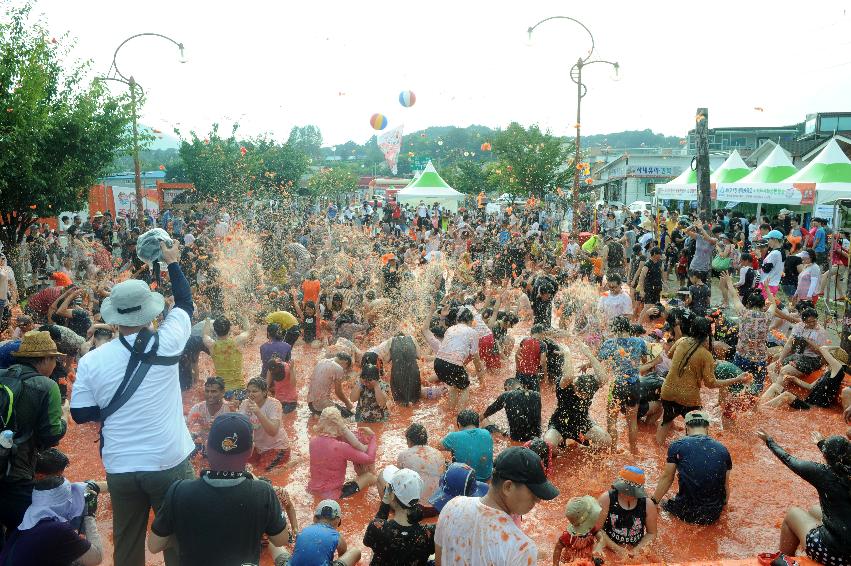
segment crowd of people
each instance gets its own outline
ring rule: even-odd
[[[811,410],[830,413],[837,434],[812,436],[825,462],[802,461],[790,455],[760,428],[756,434],[788,469],[816,488],[819,501],[809,509],[789,508],[771,561],[801,553],[824,565],[851,565],[851,428],[851,370],[847,351],[835,346],[821,319],[841,309],[849,255],[848,234],[815,217],[806,228],[790,210],[759,219],[721,210],[710,216],[638,213],[602,205],[561,213],[534,199],[489,213],[482,198],[469,210],[450,211],[436,204],[401,205],[392,199],[339,206],[334,203],[245,204],[226,211],[199,206],[167,211],[139,226],[109,213],[61,217],[58,230],[34,225],[16,253],[16,271],[0,256],[3,341],[0,345],[0,519],[5,530],[0,565],[99,564],[106,559],[96,520],[99,494],[109,493],[114,565],[142,566],[148,553],[163,553],[167,566],[259,564],[264,551],[276,565],[355,565],[366,554],[374,565],[506,565],[643,560],[657,544],[663,515],[697,527],[718,522],[728,504],[733,457],[712,431],[735,429],[742,415]],[[647,469],[624,465],[604,493],[560,493],[554,460],[597,454],[636,454],[646,429],[666,463],[651,493]],[[62,443],[70,421],[96,424],[105,477],[73,483],[63,476],[72,452]],[[401,420],[402,408],[433,406],[440,424],[404,423],[406,446],[381,468],[382,424]],[[565,521],[544,549],[526,533],[524,518],[537,505],[563,505]],[[375,489],[381,502],[358,543],[341,532],[348,504]],[[314,497],[311,524],[301,525],[290,490],[266,477],[300,469],[308,471],[306,491]],[[299,446],[291,424],[308,420],[308,445]],[[605,404],[605,424],[591,416],[595,397]],[[486,384],[502,376],[499,394],[489,399]],[[249,351],[259,350],[260,368],[247,363]]]

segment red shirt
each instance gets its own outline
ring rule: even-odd
[[[28,306],[31,310],[44,316],[46,316],[50,307],[57,298],[62,294],[65,289],[64,287],[52,286],[44,289],[31,296],[28,301]]]
[[[560,560],[563,562],[571,562],[575,560],[591,560],[593,553],[593,547],[596,541],[595,535],[597,530],[593,529],[584,536],[579,536],[573,535],[567,531],[563,532],[558,541],[564,546]]]
[[[517,372],[520,373],[530,375],[538,373],[540,363],[541,351],[541,344],[538,339],[527,337],[522,340],[519,347],[517,357]]]

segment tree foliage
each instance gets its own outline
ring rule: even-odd
[[[443,169],[440,173],[450,186],[463,193],[471,195],[476,195],[483,190],[487,193],[497,190],[493,177],[489,168],[477,161],[467,160],[462,160],[449,167]]]
[[[526,128],[513,121],[508,128],[497,133],[493,142],[493,150],[498,160],[498,166],[493,171],[496,183],[512,196],[533,195],[540,198],[549,192],[555,192],[556,188],[567,184],[573,173],[569,168],[574,145],[541,130],[536,124]]]
[[[182,141],[179,152],[182,163],[174,165],[174,175],[170,175],[175,181],[193,182],[200,197],[217,201],[234,201],[255,195],[279,197],[289,194],[308,170],[310,158],[298,141],[281,144],[267,137],[244,139],[237,138],[238,126],[234,126],[229,136],[221,136],[217,124],[205,137],[201,138],[194,132],[190,132],[190,139]]]
[[[67,38],[51,39],[43,22],[30,20],[30,6],[9,10],[6,21],[0,24],[0,223],[0,238],[10,248],[23,240],[26,229],[40,217],[53,216],[64,210],[79,210],[85,202],[88,189],[112,161],[117,151],[127,147],[128,140],[126,135],[130,114],[126,99],[109,96],[101,82],[84,84],[82,79],[89,63],[64,66],[64,60],[73,45]]]
[[[335,201],[341,196],[353,193],[357,190],[358,182],[358,175],[348,167],[344,166],[335,166],[321,169],[308,180],[308,188],[312,195],[330,198]]]

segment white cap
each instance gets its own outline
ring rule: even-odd
[[[404,468],[400,469],[393,465],[389,465],[382,471],[382,477],[391,487],[393,492],[402,504],[406,506],[410,506],[421,498],[424,483],[420,476],[416,471]]]

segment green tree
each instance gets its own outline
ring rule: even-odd
[[[322,135],[320,130],[317,126],[311,125],[301,127],[296,126],[291,129],[287,144],[305,153],[312,159],[317,162],[322,159]]]
[[[446,168],[440,172],[441,176],[454,188],[463,193],[471,195],[476,195],[483,190],[487,193],[496,190],[493,181],[490,170],[477,161],[467,160],[462,160],[457,162],[453,167]]]
[[[541,130],[537,125],[532,125],[527,129],[514,121],[508,128],[497,133],[493,141],[493,150],[500,166],[494,169],[500,184],[511,196],[533,195],[539,198],[561,186],[565,185],[572,176],[569,166],[573,149],[573,144]]]
[[[308,190],[314,195],[329,198],[336,201],[345,195],[353,193],[357,190],[358,182],[358,175],[348,167],[344,166],[335,166],[331,167],[323,168],[308,179]]]
[[[61,42],[50,38],[45,22],[30,19],[30,5],[9,10],[5,21],[0,24],[0,223],[0,240],[11,251],[23,240],[26,230],[40,217],[56,216],[62,210],[79,210],[85,203],[89,188],[111,163],[117,151],[127,148],[127,126],[131,117],[126,100],[109,96],[102,83],[83,84],[88,62],[65,66],[64,61],[74,44],[64,36]]]
[[[277,197],[289,194],[308,170],[310,158],[297,142],[281,144],[266,137],[240,140],[236,137],[238,126],[234,126],[229,136],[223,137],[218,130],[218,125],[214,124],[210,132],[202,139],[194,132],[190,132],[190,139],[182,141],[180,151],[182,166],[178,180],[194,183],[200,197],[217,201],[234,201],[255,195]]]

